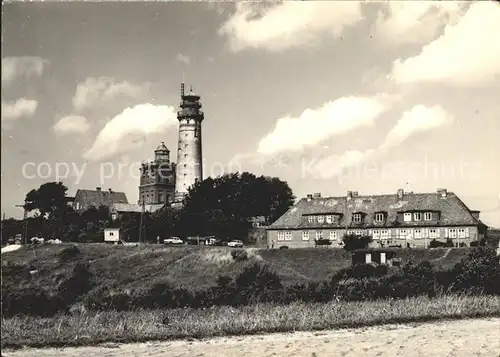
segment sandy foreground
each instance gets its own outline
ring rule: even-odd
[[[263,357],[267,356],[342,357],[386,356],[417,357],[460,357],[484,356],[489,357],[500,357],[500,318],[476,319],[405,325],[388,325],[376,327],[318,332],[303,332],[220,338],[200,341],[183,341],[155,342],[135,344],[110,344],[94,347],[47,349],[28,349],[13,351],[3,351],[2,355],[6,357],[37,356],[37,357],[52,356],[62,357],[79,356],[120,357],[125,356],[164,357],[168,356],[183,357],[207,357],[211,356],[242,357],[254,356]]]

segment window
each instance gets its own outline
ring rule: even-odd
[[[354,231],[350,230],[345,233],[348,235],[354,235]]]
[[[405,239],[407,235],[407,231],[404,229],[400,229],[399,232],[399,236],[400,238],[404,238]]]
[[[309,239],[309,231],[303,231],[302,234],[302,240],[308,241]]]
[[[292,239],[292,232],[288,231],[286,232],[285,233],[285,240],[287,241],[291,241]]]
[[[411,221],[411,213],[404,213],[404,221],[407,222]]]
[[[455,238],[457,237],[457,233],[456,229],[449,229],[448,232],[448,238]]]
[[[435,229],[429,229],[429,238],[433,239],[437,238],[437,230]]]
[[[362,236],[362,233],[364,232],[357,230],[359,231],[355,231],[355,235],[358,236]]]
[[[316,221],[315,216],[308,216],[308,222],[311,223],[315,223]]]
[[[380,230],[374,230],[373,233],[373,239],[380,239]]]
[[[163,194],[162,192],[158,192],[158,201],[159,203],[163,203]]]
[[[284,233],[286,232],[280,231],[277,234],[277,239],[278,241],[282,240],[280,241],[284,240]]]
[[[337,238],[337,232],[335,231],[330,231],[329,234],[329,239],[332,240],[336,240]]]
[[[416,221],[420,221],[421,219],[421,214],[420,212],[416,212],[415,214],[414,212],[414,220]]]
[[[384,214],[382,213],[376,213],[375,216],[375,222],[382,222],[384,218]]]
[[[421,239],[422,237],[422,230],[420,229],[415,229],[414,234],[415,239]]]
[[[428,221],[432,220],[432,213],[430,212],[425,212],[424,215],[424,220]]]
[[[330,224],[333,223],[333,216],[331,215],[327,215],[326,218],[326,222]]]
[[[388,230],[381,230],[380,233],[380,238],[383,239],[387,239],[389,235]]]
[[[316,240],[324,239],[323,238],[323,231],[316,231]]]
[[[114,232],[109,232],[109,236],[114,236]]]
[[[357,213],[358,214],[354,214],[353,217],[353,222],[356,223],[360,223],[361,221],[361,214]]]
[[[462,229],[458,229],[458,238],[464,238],[466,237],[465,230],[466,229],[460,228]]]
[[[317,219],[318,223],[324,223],[324,216],[318,216]]]

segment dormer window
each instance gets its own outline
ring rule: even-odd
[[[412,217],[411,213],[404,213],[404,221],[406,222],[410,222],[411,220],[411,215]]]
[[[355,214],[353,214],[353,222],[356,223],[361,223],[362,219],[361,214],[357,213]]]
[[[425,212],[424,215],[424,220],[428,221],[432,220],[432,213],[430,212]]]
[[[315,223],[316,219],[315,221],[315,216],[308,216],[308,223]]]
[[[416,221],[420,221],[421,219],[421,213],[419,212],[415,212],[414,215],[414,220]]]
[[[329,224],[333,223],[333,216],[331,215],[327,215],[326,218],[326,222]]]
[[[324,223],[324,216],[318,216],[317,219],[318,223]]]
[[[375,222],[379,222],[377,223],[383,222],[384,216],[384,214],[382,213],[375,213]]]

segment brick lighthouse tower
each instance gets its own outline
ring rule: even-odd
[[[176,169],[175,190],[175,206],[181,205],[184,198],[187,193],[189,188],[197,181],[201,181],[203,169],[202,164],[202,137],[201,124],[204,118],[204,114],[201,110],[200,96],[196,95],[191,88],[188,93],[184,93],[184,82],[181,85],[181,98],[180,109],[177,114],[179,122],[179,129],[178,152]]]

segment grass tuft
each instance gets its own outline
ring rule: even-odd
[[[206,309],[144,310],[121,312],[87,312],[83,310],[73,315],[61,315],[49,318],[40,318],[28,316],[18,316],[2,320],[2,348],[13,348],[21,346],[38,347],[50,347],[92,345],[108,342],[138,342],[187,338],[206,338],[222,336],[280,332],[307,331],[368,326],[386,324],[430,321],[434,320],[483,317],[500,317],[500,297],[482,296],[443,295],[437,298],[418,297],[401,300],[386,300],[359,302],[303,303],[294,303],[286,306],[269,304],[263,304],[238,308],[226,307],[218,307]]]

